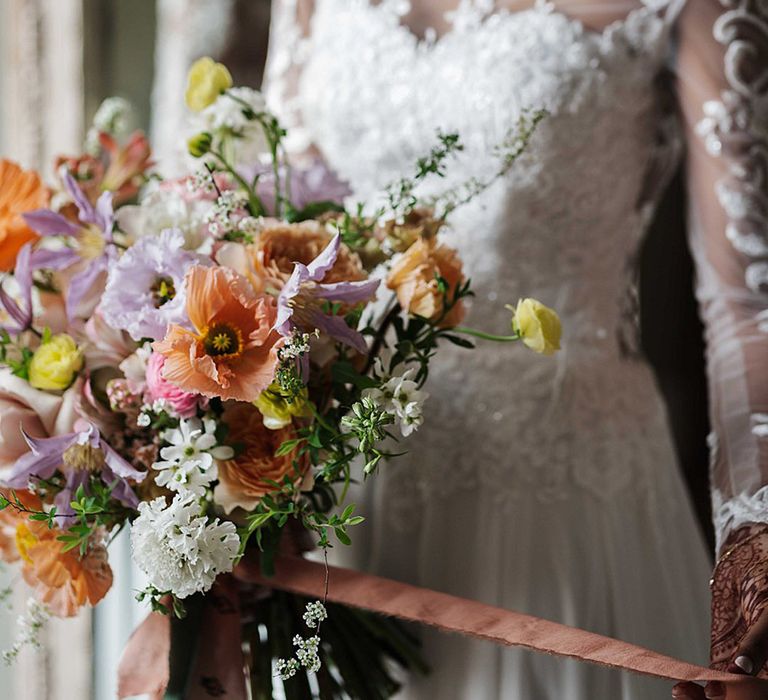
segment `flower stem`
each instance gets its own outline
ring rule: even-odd
[[[476,337],[482,339],[497,342],[513,342],[521,339],[520,335],[516,333],[511,335],[502,335],[492,334],[469,328],[459,327],[455,327],[449,330],[455,333],[459,333]]]

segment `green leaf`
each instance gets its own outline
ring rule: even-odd
[[[352,541],[348,534],[340,527],[334,529],[337,538],[342,544],[347,545],[351,545]]]

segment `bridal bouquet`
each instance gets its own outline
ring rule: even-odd
[[[521,300],[512,311],[508,335],[493,335],[461,327],[465,300],[472,292],[458,253],[440,239],[449,214],[507,172],[528,141],[542,114],[526,114],[499,150],[499,170],[484,182],[473,180],[425,201],[417,195],[420,182],[441,176],[462,143],[456,134],[438,134],[435,147],[416,163],[414,174],[389,186],[378,203],[344,207],[349,191],[318,166],[290,170],[283,147],[285,133],[256,90],[233,86],[226,67],[203,58],[191,68],[186,96],[194,127],[187,142],[192,166],[185,177],[167,180],[154,170],[146,139],[123,133],[124,104],[112,98],[98,112],[84,155],[59,159],[51,187],[10,161],[0,161],[0,305],[3,309],[0,336],[0,549],[5,560],[17,562],[34,595],[19,641],[4,655],[11,660],[50,614],[68,617],[101,600],[113,584],[107,547],[121,529],[129,528],[134,560],[149,584],[138,596],[154,609],[180,617],[246,556],[256,556],[266,576],[281,549],[308,532],[320,550],[350,542],[350,530],[364,520],[346,500],[349,483],[375,473],[422,424],[429,364],[444,342],[471,348],[470,336],[522,343],[545,355],[557,350],[560,328],[556,314],[532,298]],[[270,697],[274,677],[308,688],[314,674],[331,695],[385,696],[395,688],[386,659],[414,665],[411,636],[395,624],[282,594],[261,592],[246,637],[272,661],[252,670],[255,697]],[[329,638],[349,638],[366,653],[349,660],[318,632],[322,622]]]

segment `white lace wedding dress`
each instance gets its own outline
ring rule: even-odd
[[[503,305],[531,295],[558,309],[564,324],[563,350],[554,359],[486,344],[473,353],[446,349],[430,377],[426,424],[409,446],[409,455],[382,468],[365,509],[370,518],[352,553],[358,565],[384,575],[597,631],[700,663],[706,663],[709,619],[707,584],[711,568],[677,467],[662,401],[650,369],[634,352],[633,259],[669,170],[679,157],[678,119],[663,109],[657,78],[671,55],[681,2],[647,1],[598,32],[545,2],[516,12],[495,9],[491,1],[461,2],[443,36],[418,39],[403,23],[410,6],[402,0],[316,0],[313,6],[285,0],[277,5],[273,25],[268,98],[292,128],[298,149],[313,144],[360,196],[368,196],[404,173],[434,144],[436,128],[460,133],[467,147],[441,186],[494,171],[493,149],[524,109],[545,108],[550,113],[538,128],[529,150],[505,179],[456,214],[446,240],[460,250],[477,294],[467,323],[492,332],[504,332],[510,318]],[[766,357],[766,339],[743,309],[765,310],[765,270],[745,282],[744,272],[767,251],[753,235],[753,258],[745,258],[739,227],[751,211],[746,197],[729,208],[717,204],[714,183],[727,163],[721,136],[750,126],[730,118],[727,90],[731,76],[712,28],[726,10],[751,12],[749,0],[695,0],[691,24],[711,56],[717,75],[680,92],[689,128],[703,116],[703,101],[711,99],[699,144],[691,147],[692,179],[695,208],[692,238],[700,279],[699,292],[709,329],[715,427],[729,454],[715,454],[715,468],[730,475],[718,483],[719,535],[740,521],[767,518],[760,501],[759,434],[749,429],[750,416],[765,408],[766,390],[750,392],[744,357]],[[434,673],[408,681],[403,698],[548,700],[640,700],[669,697],[669,684],[428,632],[425,647]],[[698,60],[681,47],[681,61],[695,71]],[[728,204],[728,186],[720,184],[721,199]]]

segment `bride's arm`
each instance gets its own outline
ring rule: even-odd
[[[757,0],[689,0],[679,20],[679,93],[688,136],[688,159],[690,242],[697,269],[697,294],[706,330],[710,395],[713,505],[719,560],[713,587],[713,664],[736,671],[765,675],[765,662],[768,657],[768,120],[768,5]]]

